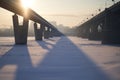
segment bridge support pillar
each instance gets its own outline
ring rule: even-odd
[[[52,29],[50,27],[50,37],[53,37]]]
[[[40,34],[41,40],[43,40],[44,32],[45,27],[42,23],[40,26],[41,27],[40,30]]]
[[[51,28],[46,27],[44,33],[44,38],[47,39],[49,38],[50,32],[49,33],[50,29]]]
[[[55,34],[54,29],[51,29],[51,35],[52,37],[56,35]]]
[[[19,25],[18,15],[17,17],[16,13],[14,16],[13,14],[13,22],[14,32],[15,40],[15,44],[27,44],[27,40],[28,30],[28,21],[29,23],[28,19],[24,18],[23,21],[23,25]]]
[[[78,27],[76,30],[77,33],[76,33],[78,37],[82,37],[82,27]]]
[[[34,28],[35,36],[35,40],[38,40],[42,41],[43,40],[42,36],[43,38],[43,27],[44,27],[41,23],[40,28],[37,26],[37,23],[34,23]]]
[[[98,26],[98,24],[93,23],[95,24],[90,26],[92,27],[88,30],[90,30],[89,37],[88,39],[91,40],[99,40],[99,39]]]
[[[110,10],[106,10],[105,24],[104,28],[103,29],[103,35],[102,44],[120,44],[120,34],[119,36],[120,30],[120,23],[119,25],[120,21],[120,15],[116,13],[112,13]],[[119,18],[118,19],[118,17],[119,17]]]
[[[89,34],[89,25],[87,23],[85,26],[84,24],[82,31],[83,29],[82,34],[82,38],[88,38]]]

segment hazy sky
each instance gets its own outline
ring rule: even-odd
[[[110,2],[112,2],[112,0],[33,0],[33,5],[32,3],[31,8],[39,14],[44,18],[49,21],[56,21],[58,25],[59,24],[62,24],[66,26],[71,26],[69,27],[75,26],[79,24],[85,20],[87,19],[85,18],[90,18],[91,16],[91,14],[96,14],[98,13],[98,9],[104,10],[105,7],[109,7],[107,6],[114,4]],[[12,25],[12,19],[11,15],[13,15],[13,13],[7,11],[1,8],[0,9],[0,25]],[[119,0],[115,0],[117,1]]]

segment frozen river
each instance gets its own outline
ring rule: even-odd
[[[33,37],[29,38],[28,40],[28,44],[26,45],[14,45],[14,38],[10,38],[0,37],[0,80],[120,80],[120,45],[101,45],[101,42],[97,41],[90,41],[86,39],[82,39],[77,37],[58,37],[52,38],[42,41],[35,41]]]

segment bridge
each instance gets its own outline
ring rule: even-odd
[[[15,13],[13,16],[13,25],[14,29],[15,43],[18,44],[27,44],[27,37],[29,24],[29,20],[35,21],[34,22],[34,26],[35,36],[35,40],[42,40],[43,37],[47,39],[50,37],[54,36],[58,36],[62,35],[55,27],[46,20],[43,18],[38,14],[36,12],[29,8],[24,8],[21,3],[20,0],[0,0],[0,7],[1,7],[14,13]],[[23,25],[19,25],[19,21],[18,16],[19,15],[23,17]],[[37,24],[40,24],[40,29],[39,29]]]
[[[0,0],[0,7],[1,7],[14,13],[16,13],[12,16],[13,20],[13,26],[14,30],[15,44],[28,44],[26,45],[14,45],[14,38],[12,37],[0,37],[0,80],[120,80],[120,46],[118,45],[102,45],[105,44],[119,44],[120,42],[120,34],[119,36],[120,28],[120,2],[117,3],[109,8],[107,8],[102,12],[90,19],[86,22],[76,28],[77,36],[72,37],[62,36],[60,35],[64,35],[61,33],[51,24],[34,11],[32,9],[26,8],[28,9],[23,8],[19,0]],[[29,24],[29,20],[32,20],[34,23],[35,41],[33,37],[29,37],[27,42],[27,37]],[[18,20],[19,15],[24,17],[23,18],[23,25],[19,25],[19,18]],[[59,37],[50,38],[50,37],[54,37],[52,36],[61,36]],[[44,36],[44,41],[42,41]],[[95,40],[97,41],[92,41],[90,40]],[[100,42],[96,40],[101,40]],[[40,29],[38,26],[39,23]],[[81,37],[83,38],[78,38]]]
[[[120,2],[117,2],[117,3],[108,8],[106,8],[106,9],[95,16],[88,20],[84,23],[80,25],[76,28],[77,32],[77,36],[84,38],[86,38],[90,40],[101,40],[102,42],[102,44],[120,44]]]

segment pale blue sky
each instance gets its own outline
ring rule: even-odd
[[[45,18],[46,20],[51,21],[56,21],[58,25],[59,24],[62,24],[66,26],[70,26],[70,27],[78,25],[80,23],[88,17],[90,18],[91,13],[92,14],[96,14],[99,12],[97,11],[100,7],[100,9],[104,10],[105,6],[105,2],[107,7],[108,6],[114,4],[110,2],[112,2],[112,0],[32,0],[34,1],[31,7],[34,10],[39,14]],[[12,25],[12,17],[10,16],[13,14],[9,12],[0,8],[0,25],[4,25],[2,24],[8,25]],[[115,0],[117,1],[119,0]]]

